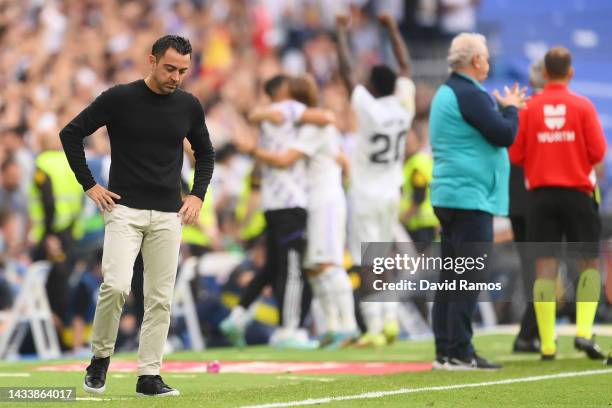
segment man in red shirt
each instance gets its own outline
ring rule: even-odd
[[[606,142],[595,108],[589,100],[570,91],[567,85],[573,74],[570,51],[562,47],[554,47],[546,53],[543,74],[548,83],[543,91],[533,97],[519,116],[519,130],[514,144],[509,150],[511,162],[524,167],[526,186],[530,193],[530,204],[527,228],[527,241],[547,243],[561,242],[564,236],[567,242],[574,243],[568,248],[578,248],[581,274],[576,292],[576,312],[577,334],[574,344],[577,349],[585,351],[591,359],[603,359],[604,355],[592,336],[592,328],[601,289],[601,279],[598,269],[597,248],[601,230],[601,223],[594,194],[596,180],[593,167],[603,160],[606,150]],[[555,302],[557,261],[552,252],[541,253],[543,246],[536,246],[539,251],[536,262],[536,280],[534,284],[534,304],[541,341],[542,360],[553,360],[556,354],[555,333]]]

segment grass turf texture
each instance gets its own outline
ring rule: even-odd
[[[165,381],[182,392],[182,396],[177,398],[135,398],[135,374],[109,372],[106,393],[101,397],[110,400],[63,403],[32,402],[20,404],[0,403],[0,406],[71,407],[93,406],[98,407],[233,407],[331,397],[354,395],[370,392],[476,383],[580,371],[605,369],[601,362],[591,361],[573,349],[573,337],[563,337],[559,339],[558,361],[540,363],[538,355],[510,353],[513,337],[508,335],[481,335],[475,338],[476,349],[482,354],[504,364],[504,369],[496,372],[469,371],[457,372],[438,371],[368,376],[356,375],[248,374],[162,373]],[[323,406],[342,407],[356,406],[363,407],[377,406],[394,407],[523,407],[593,407],[612,406],[612,372],[605,374],[469,388],[419,392],[375,398],[332,402]],[[199,353],[183,352],[167,356],[165,360],[208,361],[216,359],[226,361],[431,361],[433,354],[432,341],[406,341],[378,350],[358,349],[301,351],[279,350],[268,347],[252,347],[244,349],[219,349]],[[52,372],[36,371],[37,366],[54,364],[59,362],[25,362],[11,363],[1,362],[0,367],[0,387],[77,387],[77,397],[94,397],[82,391],[83,372]],[[612,337],[598,337],[599,344],[607,351],[612,350]],[[113,361],[136,359],[134,354],[120,354],[113,357]],[[29,373],[30,377],[6,377],[4,373]]]

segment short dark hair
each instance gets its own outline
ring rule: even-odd
[[[189,40],[183,37],[176,35],[165,35],[157,40],[152,47],[151,54],[155,56],[158,59],[164,55],[168,48],[172,48],[182,55],[191,54],[192,48]]]
[[[269,97],[273,97],[277,90],[289,79],[286,75],[278,74],[267,80],[264,84],[264,91]]]
[[[397,76],[395,72],[389,67],[385,65],[377,65],[372,68],[370,75],[370,84],[372,87],[374,92],[380,97],[391,95],[394,93]]]
[[[570,50],[564,47],[558,46],[550,49],[546,54],[544,60],[545,68],[549,78],[553,80],[566,78],[569,73],[572,61]]]

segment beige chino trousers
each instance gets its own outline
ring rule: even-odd
[[[141,329],[138,356],[138,375],[159,375],[164,347],[170,323],[170,312],[177,270],[182,227],[181,220],[176,213],[151,210],[134,209],[118,204],[111,212],[104,212],[105,230],[102,265],[103,282],[100,287],[93,325],[92,346],[94,357],[107,357],[113,355],[123,305],[130,291],[135,259],[141,249],[144,265],[143,287],[144,297],[144,317]]]

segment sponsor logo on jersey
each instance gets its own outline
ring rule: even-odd
[[[566,114],[567,112],[566,105],[562,104],[550,105],[544,105],[543,109],[545,126],[551,131],[545,132],[538,132],[537,137],[539,143],[550,143],[571,142],[575,141],[575,131],[561,131],[566,122]]]
[[[566,105],[562,104],[556,105],[544,105],[544,120],[547,127],[551,130],[558,130],[562,128],[565,123],[566,109]]]

